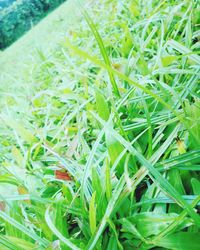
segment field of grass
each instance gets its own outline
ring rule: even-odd
[[[200,90],[199,82],[200,72],[200,6],[198,1],[180,0],[112,0],[78,1],[68,0],[23,37],[5,51],[0,53],[0,219],[0,250],[54,250],[81,249],[114,250],[151,249],[198,250],[200,245],[200,219],[199,215],[200,195]]]

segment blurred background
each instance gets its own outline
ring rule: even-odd
[[[32,27],[36,24],[44,17],[66,0],[0,0],[0,49],[2,50],[6,48],[18,39]]]

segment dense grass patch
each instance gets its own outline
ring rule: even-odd
[[[198,17],[199,7],[195,1],[136,1],[131,0],[117,1],[106,1],[93,1],[89,8],[77,5],[82,16],[81,21],[63,30],[65,37],[60,39],[59,45],[48,53],[38,46],[19,74],[6,72],[2,77],[1,119],[0,132],[1,190],[0,201],[1,209],[0,213],[1,223],[0,244],[6,249],[126,249],[199,249],[200,239],[199,235],[200,219],[198,213],[200,198],[199,172],[200,168],[200,116],[199,83],[200,69]]]

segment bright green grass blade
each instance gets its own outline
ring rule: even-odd
[[[106,171],[105,175],[105,179],[106,185],[105,183],[106,187],[106,195],[107,201],[109,201],[111,197],[112,193],[112,188],[111,179],[110,172],[110,168],[109,164],[108,159],[106,159],[106,163],[104,164],[106,164],[105,173]]]
[[[145,242],[146,241],[144,237],[142,235],[137,229],[133,223],[129,220],[126,218],[122,218],[120,221],[121,225],[122,223],[122,227],[121,231],[123,232],[127,232],[130,233],[134,235],[138,238]]]
[[[96,207],[95,203],[96,193],[95,191],[92,195],[89,205],[89,217],[90,225],[90,229],[92,236],[95,233],[96,229]]]
[[[1,175],[0,176],[0,183],[7,183],[17,186],[21,184],[24,184],[18,181],[21,181],[14,178],[14,177],[8,174],[3,174]]]
[[[151,117],[149,112],[147,103],[146,102],[143,98],[143,95],[141,95],[142,99],[142,103],[143,103],[146,116],[147,120],[148,130],[148,158],[151,157],[152,153],[153,153],[152,146],[152,130]]]
[[[42,249],[46,249],[43,247],[36,246],[36,244],[34,244],[25,240],[19,238],[8,236],[6,236],[0,235],[0,242],[1,244],[6,246],[10,249],[15,250],[23,250],[21,249],[31,250],[36,249],[36,247],[40,249],[40,250]]]
[[[118,247],[118,249],[123,250],[123,247],[118,238],[119,238],[118,233],[116,229],[115,225],[112,220],[108,218],[107,221],[111,229],[112,229],[116,239]]]
[[[107,121],[109,119],[110,113],[107,102],[106,101],[103,95],[97,90],[96,93],[96,105],[97,111],[99,115],[103,120]]]
[[[177,203],[171,198],[166,197],[168,196],[163,196],[162,194],[162,197],[154,198],[150,199],[135,203],[133,206],[135,207],[142,206],[144,204],[151,204],[160,203],[164,204],[169,203],[167,204],[172,204]],[[193,200],[195,200],[197,197],[197,195],[184,195],[182,196],[185,201],[186,201],[190,204],[192,204]],[[200,203],[197,204],[200,205]]]
[[[110,169],[111,174],[114,173],[116,168],[120,161],[124,156],[126,154],[127,150],[125,147],[124,150],[119,154],[114,163],[111,167],[111,171]],[[133,145],[148,129],[146,129],[144,130],[132,140],[131,144]]]
[[[113,165],[118,157],[123,151],[124,148],[122,144],[113,137],[109,132],[110,131],[105,131],[105,136],[106,146],[108,150],[110,160],[111,164],[112,165]],[[117,175],[121,175],[123,173],[124,167],[125,156],[123,156],[120,160],[116,168]]]
[[[63,243],[71,249],[75,250],[79,250],[81,249],[76,246],[69,240],[62,235],[57,229],[53,223],[50,217],[50,205],[46,210],[45,214],[45,218],[46,222],[49,227],[49,228]]]
[[[195,178],[192,178],[191,181],[192,186],[194,194],[198,195],[199,193],[200,195],[200,181]]]
[[[96,192],[96,200],[98,201],[101,197],[103,191],[101,177],[96,167],[93,167],[92,170],[92,174],[90,178],[92,179],[92,188],[93,192]]]
[[[180,129],[180,125],[178,124],[173,130],[165,141],[159,148],[158,150],[154,152],[154,153],[149,160],[152,164],[155,164],[159,159],[165,152],[167,148],[171,145],[174,139],[175,137],[176,139],[177,133],[178,133]]]
[[[161,239],[154,244],[157,246],[159,246],[166,249],[177,249],[186,250],[190,249],[191,250],[197,250],[199,249],[200,241],[200,235],[199,233],[185,232],[180,232],[170,235],[169,235]]]
[[[89,155],[86,163],[82,180],[81,187],[81,196],[83,204],[84,204],[84,196],[88,193],[87,190],[87,180],[89,176],[89,174],[92,168],[92,163],[97,149],[101,141],[103,136],[104,136],[104,130],[101,130],[95,143],[94,144],[92,149]],[[89,201],[90,195],[86,196],[87,200]]]
[[[11,241],[6,237],[2,235],[0,235],[0,250],[1,249],[3,250],[3,248],[1,248],[3,246],[11,250],[21,250],[23,249],[19,247]]]
[[[59,232],[63,235],[68,238],[69,237],[68,228],[68,224],[66,219],[65,218],[66,215],[64,214],[66,213],[64,209],[63,209],[65,202],[66,201],[59,200],[61,201],[57,201],[54,206],[55,208],[55,218],[54,222],[55,226]]]
[[[24,226],[12,218],[4,212],[2,211],[0,211],[0,218],[1,218],[6,221],[13,226],[22,232],[27,235],[31,238],[37,242],[41,245],[45,247],[47,247],[49,243],[46,239],[43,239],[37,235],[37,234],[32,231],[29,230]]]
[[[95,246],[102,233],[105,228],[107,221],[107,217],[108,219],[111,215],[113,211],[118,198],[122,191],[125,184],[125,180],[123,175],[118,182],[112,194],[112,196],[109,202],[105,213],[98,227],[96,232],[92,237],[89,242],[87,246],[87,250],[91,250],[94,249]]]
[[[107,249],[110,250],[118,250],[118,248],[116,238],[114,234],[112,234],[107,245]]]

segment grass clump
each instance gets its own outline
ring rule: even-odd
[[[200,220],[198,213],[200,198],[200,185],[199,181],[200,159],[199,81],[200,69],[198,18],[199,3],[188,1],[105,1],[94,1],[89,5],[76,3],[82,17],[79,22],[67,28],[65,37],[60,39],[56,47],[48,53],[38,47],[26,67],[18,74],[10,87],[4,84],[2,93],[7,94],[1,101],[1,174],[0,178],[1,186],[1,229],[0,242],[4,249],[167,249],[198,249]],[[11,72],[2,76],[2,80],[8,83],[13,76]],[[17,86],[19,91],[11,90]]]

